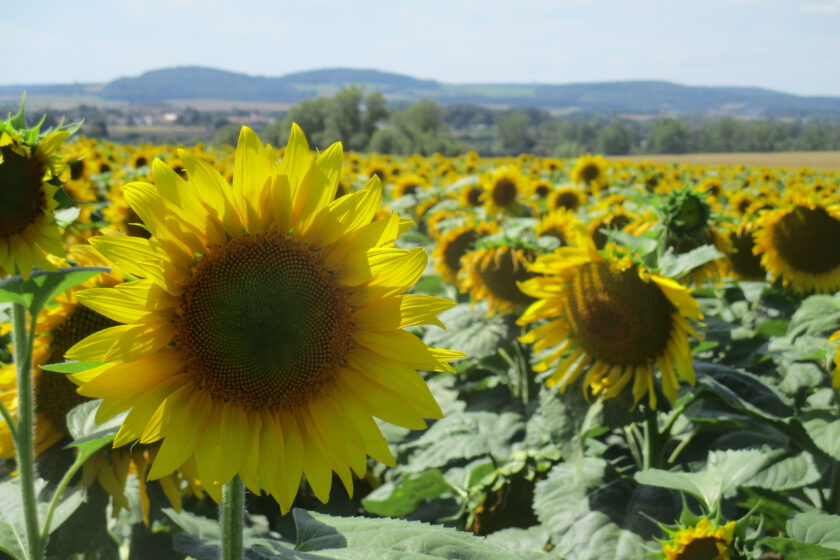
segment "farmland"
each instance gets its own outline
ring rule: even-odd
[[[19,448],[25,397],[19,377],[31,375],[40,509],[48,554],[65,557],[217,557],[232,528],[224,523],[233,495],[240,495],[238,520],[246,515],[244,546],[254,558],[637,558],[835,558],[840,552],[832,533],[840,526],[840,454],[838,450],[840,365],[835,342],[840,334],[840,153],[706,154],[612,159],[582,153],[570,158],[409,155],[345,152],[336,144],[313,151],[300,127],[292,126],[287,144],[269,148],[250,129],[242,128],[236,146],[135,144],[30,130],[11,120],[6,123],[2,177],[25,177],[36,202],[0,212],[0,295],[6,320],[0,332],[0,398],[8,417],[0,426],[0,493],[16,497],[27,473]],[[24,557],[26,502],[9,498],[0,518],[0,547],[11,556]],[[31,364],[21,365],[22,338],[31,345]]]

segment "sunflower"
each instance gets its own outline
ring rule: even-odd
[[[493,215],[503,213],[515,213],[520,207],[519,198],[524,189],[525,180],[519,168],[511,166],[505,166],[497,169],[488,177],[484,184],[484,204],[488,214]]]
[[[549,210],[554,211],[563,208],[574,211],[584,204],[586,200],[585,194],[575,187],[571,186],[557,188],[549,194],[548,201],[548,206]]]
[[[535,300],[520,289],[520,283],[535,276],[528,266],[536,259],[537,254],[533,249],[507,244],[476,249],[466,254],[462,259],[462,264],[458,276],[459,291],[470,293],[470,299],[474,304],[486,300],[489,314],[501,314],[512,313],[531,304]]]
[[[755,253],[754,249],[755,245],[753,237],[755,222],[751,221],[744,221],[733,231],[729,232],[725,239],[726,271],[728,276],[749,281],[761,281],[766,278],[767,272],[761,263],[761,256]]]
[[[595,192],[608,185],[607,175],[608,163],[602,156],[598,155],[585,154],[578,159],[571,173],[571,177],[574,182],[578,184],[584,184],[591,188]]]
[[[453,305],[450,300],[404,293],[422,276],[427,259],[424,249],[395,249],[394,240],[411,225],[393,214],[374,220],[383,193],[378,179],[371,180],[362,190],[334,200],[342,159],[341,144],[335,144],[313,159],[302,130],[294,124],[284,158],[278,163],[274,149],[262,144],[252,130],[243,127],[236,150],[232,189],[215,169],[187,151],[180,151],[190,182],[185,181],[159,160],[152,163],[155,185],[134,182],[125,188],[125,197],[153,234],[150,240],[121,236],[96,236],[90,243],[118,268],[141,279],[111,288],[83,291],[77,296],[85,305],[123,324],[93,334],[66,352],[69,359],[104,362],[101,366],[74,376],[81,395],[104,399],[97,414],[98,422],[130,409],[113,445],[162,443],[147,477],[158,480],[193,459],[201,486],[218,502],[222,485],[237,474],[254,493],[265,490],[288,512],[304,473],[319,500],[328,500],[334,470],[350,493],[353,473],[360,476],[367,472],[366,454],[393,466],[393,458],[372,416],[413,429],[425,428],[424,418],[440,418],[441,411],[417,370],[449,371],[447,362],[463,354],[427,346],[403,327],[440,322],[435,315]]]
[[[840,289],[840,204],[820,204],[803,197],[793,206],[765,212],[757,221],[754,235],[755,245],[754,252],[761,255],[761,263],[774,280],[780,277],[784,285],[799,293],[814,291],[822,293],[832,293]]]
[[[554,184],[550,181],[546,179],[537,179],[532,182],[530,189],[532,197],[538,200],[546,200],[554,188]]]
[[[61,256],[64,252],[55,218],[55,210],[59,204],[54,198],[59,188],[51,182],[64,170],[64,163],[56,153],[70,133],[66,130],[56,130],[43,137],[39,137],[27,130],[17,131],[12,124],[13,118],[0,123],[0,277],[17,273],[28,279],[33,266],[51,270],[55,268],[46,257],[46,253]],[[36,137],[34,141],[30,141],[32,136]]]
[[[703,518],[693,526],[680,528],[671,534],[671,539],[663,543],[661,557],[665,560],[730,560],[736,522],[731,522],[721,527],[715,527],[707,518]]]
[[[459,206],[462,208],[477,208],[483,205],[484,190],[479,185],[473,184],[468,184],[460,189],[458,197]]]
[[[621,257],[609,249],[605,257],[600,254],[584,228],[578,228],[577,246],[557,249],[554,253],[540,257],[530,268],[532,273],[544,274],[520,284],[523,292],[537,299],[517,321],[523,326],[545,318],[549,322],[533,329],[521,338],[522,342],[533,343],[536,352],[559,346],[536,366],[537,371],[554,370],[548,381],[549,386],[558,385],[562,392],[586,370],[583,389],[606,398],[616,397],[632,379],[632,393],[636,404],[647,392],[650,408],[656,408],[656,395],[653,389],[653,366],[660,369],[664,394],[673,404],[677,394],[677,375],[693,384],[695,380],[687,335],[696,333],[687,320],[700,318],[699,305],[690,294],[690,290],[667,278],[646,271],[627,256]]]
[[[417,196],[425,187],[429,182],[425,179],[417,175],[409,175],[400,178],[395,185],[392,192],[392,199],[398,199],[404,196],[411,195]]]
[[[452,229],[442,234],[432,254],[432,259],[436,270],[444,281],[453,284],[457,284],[457,276],[462,266],[464,256],[472,250],[478,240],[497,231],[497,227],[490,223],[476,223],[470,219],[466,224]]]
[[[574,212],[562,208],[544,216],[536,226],[536,232],[538,236],[550,236],[559,240],[561,246],[568,245],[575,240],[576,232],[580,221]]]

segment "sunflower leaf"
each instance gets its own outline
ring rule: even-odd
[[[439,314],[439,319],[447,326],[448,330],[429,329],[426,333],[424,340],[428,345],[446,348],[453,348],[465,353],[472,358],[478,359],[495,355],[500,347],[506,346],[515,337],[515,329],[513,323],[500,316],[487,317],[487,307],[483,304],[472,306],[468,304],[460,304]]]
[[[102,401],[98,399],[83,402],[69,411],[66,418],[67,428],[74,440],[68,446],[79,447],[81,452],[88,452],[91,448],[95,450],[112,441],[127,414],[127,411],[112,418],[101,424],[97,424],[95,420],[97,411]]]
[[[385,517],[398,517],[408,515],[423,501],[436,498],[452,489],[443,477],[439,470],[435,469],[413,476],[407,473],[398,484],[390,483],[386,484],[375,490],[361,501],[368,512]]]
[[[333,517],[318,513],[295,509],[293,513],[297,530],[296,553],[314,552],[318,554],[294,556],[279,556],[275,558],[316,558],[352,560],[364,560],[374,558],[408,558],[420,560],[441,560],[456,557],[463,560],[521,560],[547,558],[547,554],[535,552],[511,552],[484,539],[455,529],[416,522],[391,519],[374,519],[354,517]]]
[[[634,484],[632,480],[616,476],[610,469],[609,464],[601,458],[583,457],[577,462],[562,462],[553,467],[546,479],[537,483],[533,507],[542,527],[548,528],[554,547],[552,553],[561,558],[574,558],[584,560],[607,558],[632,558],[638,555],[644,555],[654,536],[658,536],[659,528],[651,518],[664,522],[672,520],[679,514],[679,504],[674,496],[663,490]],[[639,511],[644,511],[646,516],[637,515]]]
[[[781,557],[787,560],[836,560],[840,559],[840,550],[825,547],[818,545],[806,543],[792,539],[779,537],[767,537],[758,542],[759,545],[765,546],[777,552],[781,553]]]
[[[26,306],[32,316],[36,316],[47,302],[59,294],[89,279],[97,274],[111,271],[106,267],[72,267],[61,269],[55,272],[39,270],[34,271],[27,281],[18,275],[0,281],[0,302],[8,302],[21,304]]]
[[[719,512],[720,501],[738,487],[753,479],[765,465],[779,454],[751,449],[744,450],[710,451],[707,465],[704,470],[696,472],[677,472],[658,469],[647,469],[636,473],[634,477],[638,483],[676,490],[687,493],[700,500],[708,513]]]

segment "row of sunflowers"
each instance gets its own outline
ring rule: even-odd
[[[236,147],[128,145],[70,137],[72,129],[27,127],[20,113],[0,127],[0,300],[3,304],[0,393],[4,422],[0,424],[0,552],[16,558],[185,558],[416,558],[840,558],[840,357],[832,343],[840,338],[840,174],[830,172],[612,162],[588,154],[569,161],[528,156],[487,160],[472,152],[456,158],[344,153],[340,144],[313,151],[296,125],[286,148],[273,148],[244,127]]]

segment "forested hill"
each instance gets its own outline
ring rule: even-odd
[[[340,68],[309,71],[278,77],[255,76],[203,67],[180,67],[150,71],[135,77],[124,77],[94,88],[97,95],[105,99],[135,102],[151,102],[172,99],[221,99],[239,101],[266,101],[291,104],[316,95],[329,95],[344,87],[355,84],[384,93],[393,102],[413,102],[422,98],[431,98],[445,104],[455,103],[617,113],[657,113],[773,116],[805,116],[818,113],[840,113],[840,97],[804,97],[765,89],[748,87],[697,87],[659,81],[639,81],[563,84],[450,84],[382,71]],[[66,85],[46,86],[0,86],[0,94],[12,94],[25,90],[62,95],[86,85],[77,84],[72,87]]]

